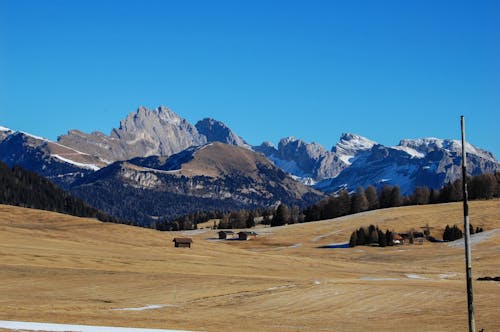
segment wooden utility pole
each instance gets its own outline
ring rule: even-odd
[[[463,200],[464,224],[464,231],[465,237],[464,241],[465,245],[466,273],[467,290],[468,310],[468,320],[469,332],[475,332],[475,324],[474,313],[473,298],[472,275],[471,260],[470,237],[470,232],[468,206],[467,178],[466,175],[466,153],[465,130],[464,116],[462,114],[461,119],[462,165],[462,178]]]

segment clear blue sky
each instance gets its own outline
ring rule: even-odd
[[[401,138],[437,137],[459,139],[459,115],[466,115],[468,141],[500,156],[500,1],[383,1],[166,1],[89,1],[48,1],[0,0],[0,125],[54,139],[68,130],[77,128],[87,132],[98,130],[107,134],[129,113],[141,105],[152,107],[166,105],[193,123],[205,117],[210,117],[223,121],[254,146],[266,140],[276,143],[281,137],[292,136],[320,143],[328,149],[337,142],[341,132],[353,132],[387,145],[396,145]]]

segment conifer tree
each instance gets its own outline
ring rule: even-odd
[[[279,226],[287,224],[290,217],[289,207],[282,203],[278,206],[278,207],[274,216],[271,222],[271,226],[273,227],[275,226]]]
[[[384,186],[381,191],[379,197],[379,204],[380,208],[388,208],[392,206],[391,204],[392,192],[393,187],[389,185],[384,185]]]
[[[403,199],[401,195],[399,186],[394,186],[391,190],[389,202],[389,206],[392,207],[398,207],[402,205]]]
[[[385,235],[381,230],[377,230],[378,234],[378,243],[380,247],[384,247],[387,246],[387,240]]]
[[[366,196],[365,192],[362,187],[358,187],[356,193],[353,197],[352,212],[355,213],[362,212],[367,210],[369,206],[368,200]]]
[[[349,247],[355,247],[357,244],[358,239],[357,236],[357,232],[356,230],[352,232],[349,242]]]
[[[368,203],[368,209],[371,210],[379,208],[379,204],[377,192],[375,187],[370,185],[366,188],[365,193]]]

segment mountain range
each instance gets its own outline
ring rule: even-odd
[[[267,141],[258,146],[251,146],[222,122],[207,117],[193,125],[166,107],[162,106],[152,110],[142,107],[129,114],[109,135],[99,132],[86,133],[71,129],[67,134],[59,136],[56,142],[30,134],[0,127],[0,160],[11,166],[17,165],[36,172],[75,194],[93,206],[120,218],[132,217],[137,223],[147,224],[160,218],[171,218],[187,213],[204,210],[230,210],[272,205],[282,202],[303,207],[341,189],[355,190],[359,186],[374,185],[380,187],[387,184],[400,186],[402,194],[411,194],[416,187],[423,186],[437,189],[460,176],[461,142],[454,140],[431,138],[401,140],[397,146],[388,147],[361,136],[349,133],[342,134],[339,141],[329,150],[316,143],[309,143],[293,137],[282,138],[277,147]],[[469,144],[466,148],[469,175],[500,171],[500,165],[491,153]]]

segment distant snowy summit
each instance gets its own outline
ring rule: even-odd
[[[267,141],[254,149],[264,154],[279,167],[300,181],[326,193],[333,193],[342,189],[355,190],[357,186],[365,187],[369,185],[374,185],[380,187],[384,185],[398,185],[404,194],[411,194],[416,187],[421,186],[438,189],[448,182],[453,181],[460,176],[461,148],[461,142],[456,140],[431,138],[415,139],[403,139],[397,146],[387,147],[362,136],[350,133],[342,133],[338,143],[329,151],[325,150],[322,146],[316,143],[309,143],[290,137],[282,139],[277,148]],[[468,156],[468,171],[471,176],[487,172],[500,171],[500,165],[491,153],[468,143],[466,149]]]
[[[375,144],[369,149],[363,151],[354,158],[351,165],[331,179],[324,179],[316,184],[315,188],[328,193],[335,192],[341,189],[355,190],[357,186],[365,187],[369,185],[380,187],[384,185],[397,185],[401,188],[401,192],[408,195],[412,193],[416,187],[423,186],[438,189],[447,183],[455,180],[461,176],[461,142],[456,140],[429,138],[421,139],[405,139],[400,141],[399,145],[392,147]],[[467,155],[467,170],[469,175],[476,175],[484,173],[492,173],[500,171],[500,165],[491,153],[467,143],[466,149]]]
[[[360,153],[371,149],[377,143],[362,136],[350,133],[343,133],[340,138],[339,142],[332,148],[332,152],[334,152],[345,164],[350,165]]]

